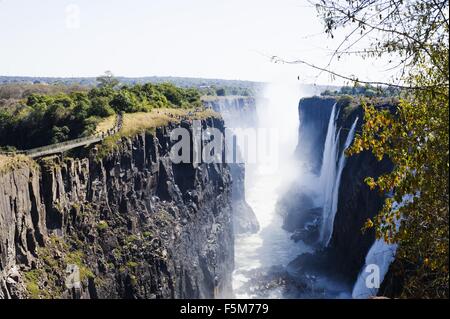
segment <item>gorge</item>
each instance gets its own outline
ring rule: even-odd
[[[32,304],[48,304],[27,299],[53,299],[65,309],[41,312],[63,316],[72,309],[68,304],[96,304],[114,298],[113,305],[101,309],[132,316],[132,311],[171,318],[255,317],[286,318],[305,314],[305,305],[315,313],[349,306],[349,313],[382,317],[392,313],[380,304],[399,308],[402,317],[416,309],[398,299],[449,299],[450,169],[449,87],[450,0],[330,0],[164,1],[84,0],[62,1],[0,0],[1,49],[0,68],[0,304]],[[352,304],[364,304],[364,311],[356,312]]]
[[[224,96],[204,99],[205,106],[221,114],[223,120],[213,115],[201,120],[202,128],[218,128],[224,135],[227,130],[245,137],[235,139],[240,155],[234,163],[201,163],[198,167],[188,163],[172,164],[169,154],[173,142],[169,133],[180,126],[192,132],[192,121],[185,119],[163,125],[155,129],[120,138],[115,148],[103,150],[100,144],[77,151],[73,157],[49,156],[32,162],[21,157],[9,170],[0,172],[0,298],[9,298],[195,298],[356,298],[374,296],[378,291],[364,289],[364,265],[380,263],[384,277],[394,256],[381,239],[376,241],[373,231],[360,232],[365,221],[380,210],[384,198],[364,184],[364,177],[379,175],[392,169],[388,160],[377,161],[368,151],[348,158],[345,153],[362,124],[363,111],[356,97],[315,97],[316,92],[291,83],[276,83],[268,86],[261,97]],[[69,290],[63,287],[68,268],[73,263],[80,269],[81,288]],[[260,145],[266,143],[263,153],[251,154],[251,144]],[[389,108],[393,102],[382,100],[379,107]]]
[[[276,128],[281,137],[279,141],[280,150],[276,169],[267,171],[261,163],[246,163],[246,197],[261,226],[257,233],[236,235],[235,248],[236,267],[234,272],[233,287],[237,298],[352,298],[357,298],[375,296],[378,290],[373,289],[361,294],[356,292],[359,288],[366,265],[373,263],[382,268],[381,281],[393,259],[392,249],[376,249],[376,247],[389,247],[381,240],[375,240],[373,231],[361,232],[364,222],[378,212],[383,202],[383,197],[368,188],[364,181],[367,176],[377,176],[391,169],[391,164],[386,160],[379,162],[368,152],[348,158],[344,153],[353,141],[355,133],[361,129],[363,114],[358,100],[350,97],[313,97],[300,99],[301,92],[298,86],[282,85],[282,91],[275,85],[269,86],[263,98],[244,102],[232,102],[232,98],[210,104],[215,110],[222,113],[227,127],[240,127],[245,119],[252,119],[245,127],[261,128]],[[395,101],[380,101],[380,107],[389,108]],[[377,251],[378,258],[370,257]],[[245,107],[236,107],[239,103]]]

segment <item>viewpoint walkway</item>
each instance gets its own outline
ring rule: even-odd
[[[32,158],[36,158],[62,153],[75,148],[92,144],[101,141],[107,137],[116,134],[122,128],[123,118],[121,114],[118,114],[113,128],[110,129],[106,132],[98,133],[94,135],[80,138],[60,143],[53,144],[27,150],[23,150],[12,152],[0,152],[1,155],[7,155],[11,156],[21,154],[28,156]]]

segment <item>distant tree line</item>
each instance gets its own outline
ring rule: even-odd
[[[203,95],[212,96],[254,96],[257,90],[257,88],[242,87],[236,86],[223,86],[219,87],[213,86],[209,86],[207,87],[203,87],[199,89],[200,91]]]
[[[151,83],[155,84],[170,83],[178,87],[187,88],[195,88],[200,89],[203,95],[219,95],[216,90],[223,88],[225,95],[252,95],[264,87],[264,83],[238,80],[209,79],[201,78],[177,77],[169,77],[152,76],[148,77],[114,77],[122,85],[132,86],[138,84],[142,84]],[[75,85],[79,86],[90,87],[98,86],[98,78],[93,77],[77,78],[34,77],[6,76],[0,76],[0,84],[40,84],[42,85],[47,84],[70,87]],[[105,76],[112,73],[107,71]]]
[[[119,113],[148,112],[156,108],[188,108],[201,106],[200,93],[197,89],[189,88],[180,88],[169,83],[153,84],[149,83],[118,87],[118,81],[106,75],[98,78],[99,85],[91,89],[70,90],[66,87],[58,92],[54,89],[43,92],[19,93],[11,87],[5,88],[0,85],[0,97],[9,101],[13,100],[14,104],[0,106],[0,147],[7,148],[27,149],[40,146],[64,141],[93,134],[98,123],[104,118]]]
[[[326,90],[321,93],[322,96],[350,95],[356,96],[375,97],[394,97],[398,96],[402,92],[399,88],[391,86],[386,86],[384,87],[380,86],[364,85],[365,86],[358,85],[353,86],[344,86],[337,90]]]

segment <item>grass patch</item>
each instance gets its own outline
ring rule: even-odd
[[[220,117],[219,114],[210,109],[194,110],[196,109],[184,109],[162,108],[160,109],[154,109],[150,112],[146,112],[130,113],[124,114],[122,131],[120,133],[124,136],[132,136],[142,131],[149,130],[168,125],[170,122],[177,123],[184,119],[191,120],[200,120],[212,117]]]
[[[99,231],[103,231],[107,229],[108,229],[109,226],[107,222],[103,220],[99,221],[97,224],[97,228]]]
[[[178,123],[183,120],[203,120],[209,118],[220,118],[220,114],[210,109],[198,109],[164,108],[156,108],[149,112],[145,112],[127,113],[123,114],[123,124],[121,130],[116,134],[105,138],[100,146],[99,146],[96,158],[100,160],[105,157],[113,151],[118,149],[118,143],[122,137],[130,137],[145,131],[154,131],[156,128],[168,125],[170,123]]]
[[[135,242],[139,240],[139,237],[136,235],[132,234],[132,235],[127,236],[125,240],[125,243],[128,244]]]
[[[117,115],[112,115],[108,117],[101,120],[97,125],[95,133],[107,133],[107,131],[113,128],[114,128],[116,120]]]
[[[128,261],[126,264],[127,267],[130,268],[135,268],[139,266],[139,263],[132,261]]]
[[[80,250],[76,250],[78,251],[69,252],[65,258],[65,262],[68,264],[74,264],[78,266],[80,274],[80,280],[82,281],[88,278],[94,278],[95,276],[91,270],[85,266],[84,261],[84,253]]]
[[[39,287],[38,283],[42,276],[42,271],[38,269],[34,269],[24,273],[25,279],[25,283],[26,289],[29,295],[32,299],[40,299],[42,290]]]
[[[40,293],[41,291],[37,283],[33,282],[27,282],[26,287],[27,291],[32,299],[40,299]]]
[[[118,149],[118,143],[121,139],[121,135],[118,133],[111,136],[106,137],[102,142],[102,144],[98,147],[98,151],[96,157],[97,160],[100,160],[105,157],[112,152]]]
[[[16,169],[21,168],[28,166],[37,167],[37,165],[31,158],[24,155],[17,155],[11,156],[1,155],[0,153],[0,174]]]
[[[153,232],[149,231],[145,231],[143,234],[144,238],[151,238],[155,237],[155,234]]]

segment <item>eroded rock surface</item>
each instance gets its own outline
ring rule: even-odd
[[[170,125],[158,129],[153,133],[147,132],[123,139],[100,160],[94,149],[87,156],[74,159],[53,157],[43,159],[35,166],[24,166],[0,174],[0,298],[196,298],[214,298],[215,281],[218,285],[219,297],[231,296],[231,274],[234,267],[234,251],[231,198],[231,177],[227,164],[173,164],[169,158],[170,132],[175,126]],[[75,265],[79,270],[82,287],[69,289],[65,285],[70,270],[67,265]],[[212,126],[224,130],[223,121],[218,119],[202,120],[202,126]],[[184,126],[190,129],[190,123],[185,121]]]

